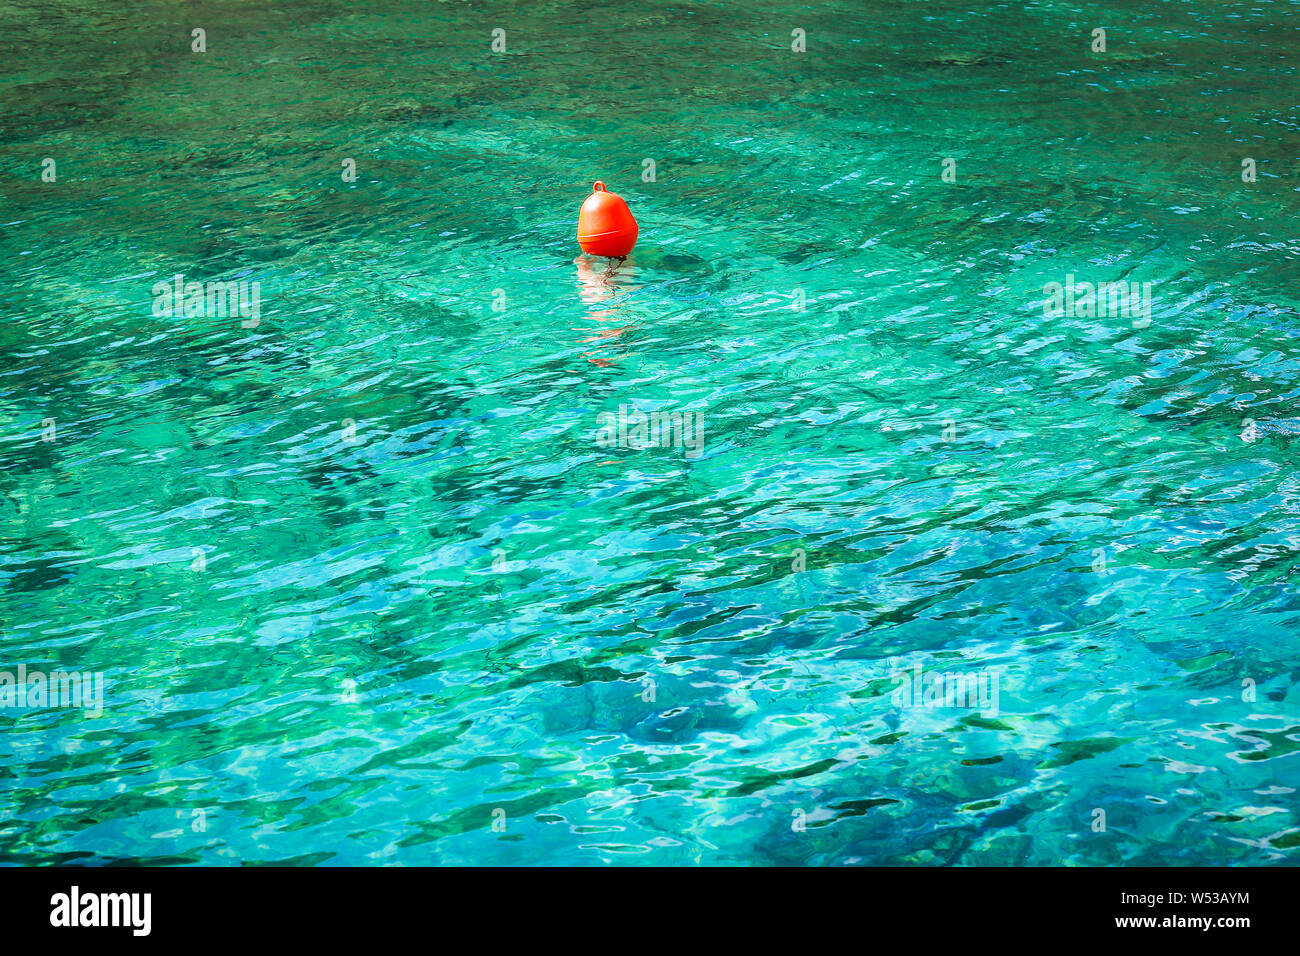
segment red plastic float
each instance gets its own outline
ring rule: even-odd
[[[584,252],[590,255],[624,258],[633,250],[638,234],[638,226],[622,196],[606,191],[603,181],[595,181],[593,191],[580,208],[577,231],[578,242]]]

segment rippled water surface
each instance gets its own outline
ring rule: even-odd
[[[46,705],[0,709],[0,858],[10,862],[533,864],[1295,864],[1300,847],[1298,283],[1297,3],[748,3],[75,3],[0,5],[0,642],[0,669],[104,673],[103,715]],[[617,270],[577,255],[573,223],[594,179],[627,198],[642,228],[636,253]],[[194,281],[257,281],[261,319],[157,314],[154,284],[179,273]],[[1150,318],[1044,313],[1044,285],[1070,277],[1152,283]],[[697,414],[703,449],[606,447],[600,417],[624,407]],[[914,670],[998,681],[996,708],[909,706],[897,693]],[[1107,53],[1091,52],[1093,28],[1107,28]]]

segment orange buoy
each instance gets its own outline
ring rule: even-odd
[[[638,226],[625,201],[619,195],[606,191],[603,181],[596,181],[593,186],[593,192],[582,205],[578,218],[577,239],[582,249],[586,254],[619,258],[624,257],[632,251],[638,235]]]

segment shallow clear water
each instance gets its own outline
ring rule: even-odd
[[[50,706],[0,711],[0,857],[9,862],[644,864],[1293,864],[1300,849],[1299,484],[1296,3],[1068,3],[572,4],[305,3],[97,4],[88,2],[0,6],[0,310],[0,670],[104,672],[103,715]],[[595,178],[628,199],[642,229],[634,256],[615,271],[577,256],[573,222]],[[260,319],[155,314],[154,283],[175,276],[260,283]],[[699,414],[703,450],[602,446],[599,416],[627,407]],[[1150,324],[1124,316],[1044,315],[1046,283],[1151,281]],[[997,708],[904,706],[895,692],[915,669],[997,680]],[[1109,30],[1105,55],[1088,48],[1096,26]],[[191,28],[205,28],[207,53],[191,52]]]

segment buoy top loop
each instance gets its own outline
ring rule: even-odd
[[[593,192],[605,191],[605,184],[601,181],[596,181],[593,185]]]

